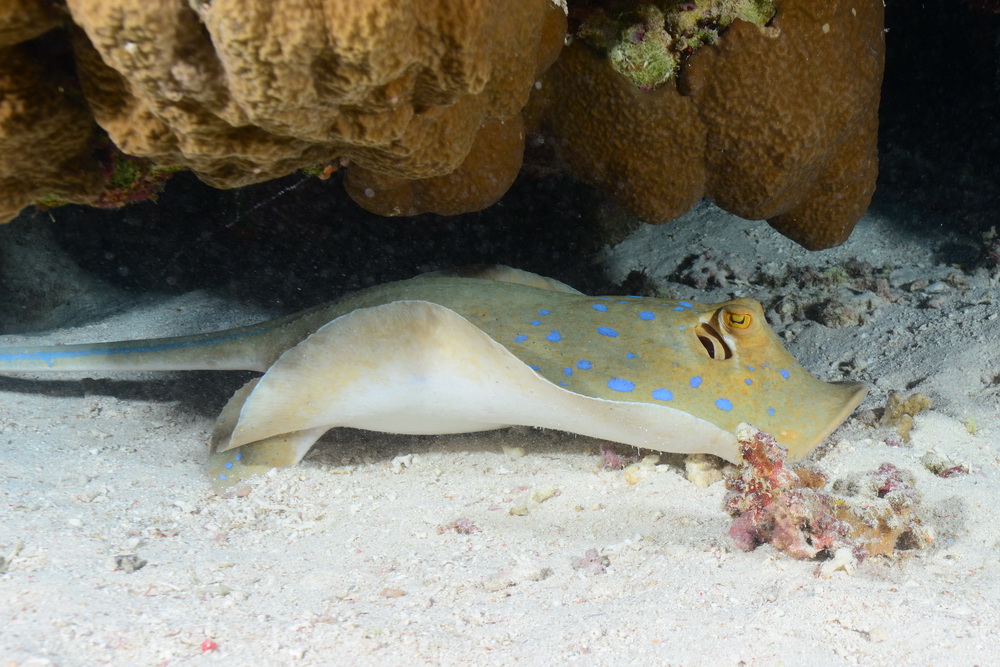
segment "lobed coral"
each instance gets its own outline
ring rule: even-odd
[[[10,220],[25,206],[46,195],[63,202],[88,203],[100,195],[102,188],[101,166],[92,153],[98,138],[98,129],[76,84],[69,64],[59,58],[47,64],[38,52],[43,45],[34,43],[8,43],[16,38],[18,27],[24,37],[34,37],[41,27],[7,22],[0,15],[0,40],[6,40],[8,44],[0,43],[0,222]],[[41,15],[40,26],[50,26],[52,17]]]
[[[415,0],[405,3],[359,0],[151,3],[135,0],[67,0],[64,8],[41,0],[16,0],[0,10],[0,221],[8,220],[29,203],[122,203],[153,194],[155,182],[124,191],[108,181],[114,167],[102,153],[108,139],[129,160],[146,161],[153,181],[178,168],[190,169],[213,187],[237,187],[309,168],[325,176],[344,166],[346,191],[363,207],[383,215],[454,214],[487,207],[507,190],[521,167],[526,130],[552,149],[560,164],[578,178],[603,189],[643,221],[664,222],[682,214],[704,195],[742,218],[764,218],[782,233],[812,250],[842,243],[871,200],[877,169],[877,111],[883,59],[881,0],[578,0],[570,6],[578,39],[565,50],[566,11],[552,0],[499,3],[488,0]]]
[[[68,0],[63,17],[42,0],[18,0],[24,7],[0,10],[0,89],[5,95],[0,114],[0,219],[7,220],[44,194],[48,201],[95,201],[102,192],[102,163],[93,153],[103,131],[121,152],[163,168],[188,168],[214,187],[234,187],[282,176],[301,168],[349,161],[352,170],[348,190],[364,207],[386,214],[406,214],[429,210],[450,213],[485,207],[503,194],[520,167],[523,138],[520,114],[538,74],[557,57],[565,32],[565,12],[549,0],[528,0],[511,4],[480,0],[420,0],[391,4],[378,0],[329,0],[305,4],[291,1],[151,3],[140,0]],[[66,82],[52,75],[54,61],[65,61]],[[14,154],[43,165],[27,170]]]
[[[737,18],[714,44],[704,45],[682,62],[674,80],[646,93],[617,71],[600,52],[577,39],[546,74],[530,108],[530,124],[574,176],[605,191],[641,219],[659,224],[678,216],[704,195],[741,218],[765,219],[781,233],[811,250],[842,244],[870,202],[877,173],[877,112],[884,56],[883,7],[880,0],[815,2],[811,0],[782,0],[770,24],[762,26]]]

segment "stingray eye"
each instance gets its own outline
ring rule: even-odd
[[[746,312],[732,311],[727,310],[724,314],[724,321],[727,327],[734,329],[745,329],[749,327],[752,321],[752,315]]]

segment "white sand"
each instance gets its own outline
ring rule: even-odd
[[[892,266],[890,300],[837,286],[823,294],[866,301],[862,325],[831,329],[811,321],[783,325],[791,352],[824,379],[863,379],[874,386],[863,408],[881,407],[889,390],[917,390],[933,398],[932,410],[917,417],[911,447],[888,447],[881,441],[887,432],[852,419],[822,448],[814,464],[834,479],[865,473],[886,460],[914,473],[934,540],[923,550],[865,560],[853,571],[794,560],[767,545],[744,554],[730,540],[721,484],[701,489],[687,480],[678,457],[667,457],[634,486],[621,473],[601,469],[596,440],[522,429],[466,436],[412,437],[333,431],[300,466],[260,478],[246,497],[214,496],[202,470],[213,415],[243,380],[235,375],[196,373],[80,381],[79,376],[0,378],[3,501],[0,505],[0,665],[361,664],[749,664],[971,665],[992,663],[1000,637],[997,495],[1000,491],[1000,324],[997,285],[986,272],[963,276],[969,285],[906,289],[914,280],[943,281],[958,270],[934,264],[937,237],[907,233],[869,213],[847,245],[808,256],[760,223],[742,222],[706,205],[668,226],[644,228],[604,255],[611,283],[639,267],[679,297],[711,301],[742,293],[766,302],[789,291],[806,301],[820,298],[786,283],[770,290],[739,281],[709,293],[662,281],[685,256],[716,248],[713,260],[781,273],[785,265],[843,266],[848,258]],[[152,296],[122,312],[116,295],[92,281],[73,301],[108,316],[81,328],[0,338],[0,344],[84,341],[172,334],[243,324],[261,315],[201,292],[174,298]],[[57,291],[58,264],[43,250],[31,256],[38,285]],[[938,478],[921,461],[928,454],[971,471],[958,477]],[[519,517],[508,512],[537,492],[556,493]],[[147,562],[135,572],[113,569],[117,555]],[[524,447],[528,455],[515,460],[502,453],[501,445]],[[17,229],[0,229],[0,246],[9,248]],[[577,568],[590,548],[606,559]],[[462,518],[476,528],[465,535],[452,526]],[[218,649],[203,653],[204,640],[214,640]]]

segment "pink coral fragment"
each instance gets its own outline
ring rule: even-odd
[[[740,549],[750,551],[760,544],[768,543],[796,558],[809,559],[824,553],[831,554],[840,546],[852,546],[846,538],[851,528],[833,514],[831,497],[808,485],[794,470],[785,466],[787,451],[770,435],[747,424],[741,424],[736,431],[743,461],[735,473],[726,480],[728,492],[724,505],[735,520],[728,532]]]
[[[621,470],[638,460],[638,457],[619,454],[616,447],[615,443],[605,442],[601,446],[602,467],[607,470]]]
[[[458,534],[465,535],[472,534],[480,529],[469,519],[465,517],[462,517],[447,525],[439,526],[438,530],[438,534],[442,534],[448,531],[452,530]]]
[[[891,556],[902,550],[921,548],[933,541],[932,533],[922,525],[919,494],[912,474],[890,463],[883,463],[875,470],[862,476],[854,486],[856,491],[846,496],[832,494],[823,490],[826,481],[822,474],[803,467],[786,467],[785,460],[787,451],[770,435],[747,424],[740,424],[736,432],[743,461],[726,482],[728,492],[724,505],[735,519],[728,532],[739,548],[748,552],[761,544],[768,543],[795,558],[806,559],[832,555],[843,547],[848,547],[858,561],[873,555]]]
[[[597,575],[606,574],[608,566],[610,565],[610,559],[606,556],[601,555],[596,548],[591,548],[586,550],[584,556],[573,564],[573,568],[583,570],[591,574]]]

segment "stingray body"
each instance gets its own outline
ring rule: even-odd
[[[743,421],[773,434],[795,460],[808,453],[848,416],[867,390],[859,383],[826,383],[812,376],[791,357],[766,323],[760,304],[744,298],[715,305],[637,297],[589,297],[557,281],[505,267],[495,267],[472,274],[433,274],[367,289],[332,303],[258,325],[198,336],[65,346],[0,348],[0,372],[143,370],[248,369],[265,373],[240,389],[223,409],[212,437],[211,474],[224,484],[270,468],[296,464],[325,431],[341,426],[404,434],[439,434],[481,431],[516,425],[557,429],[666,452],[711,453],[735,462],[738,457],[735,429]]]

